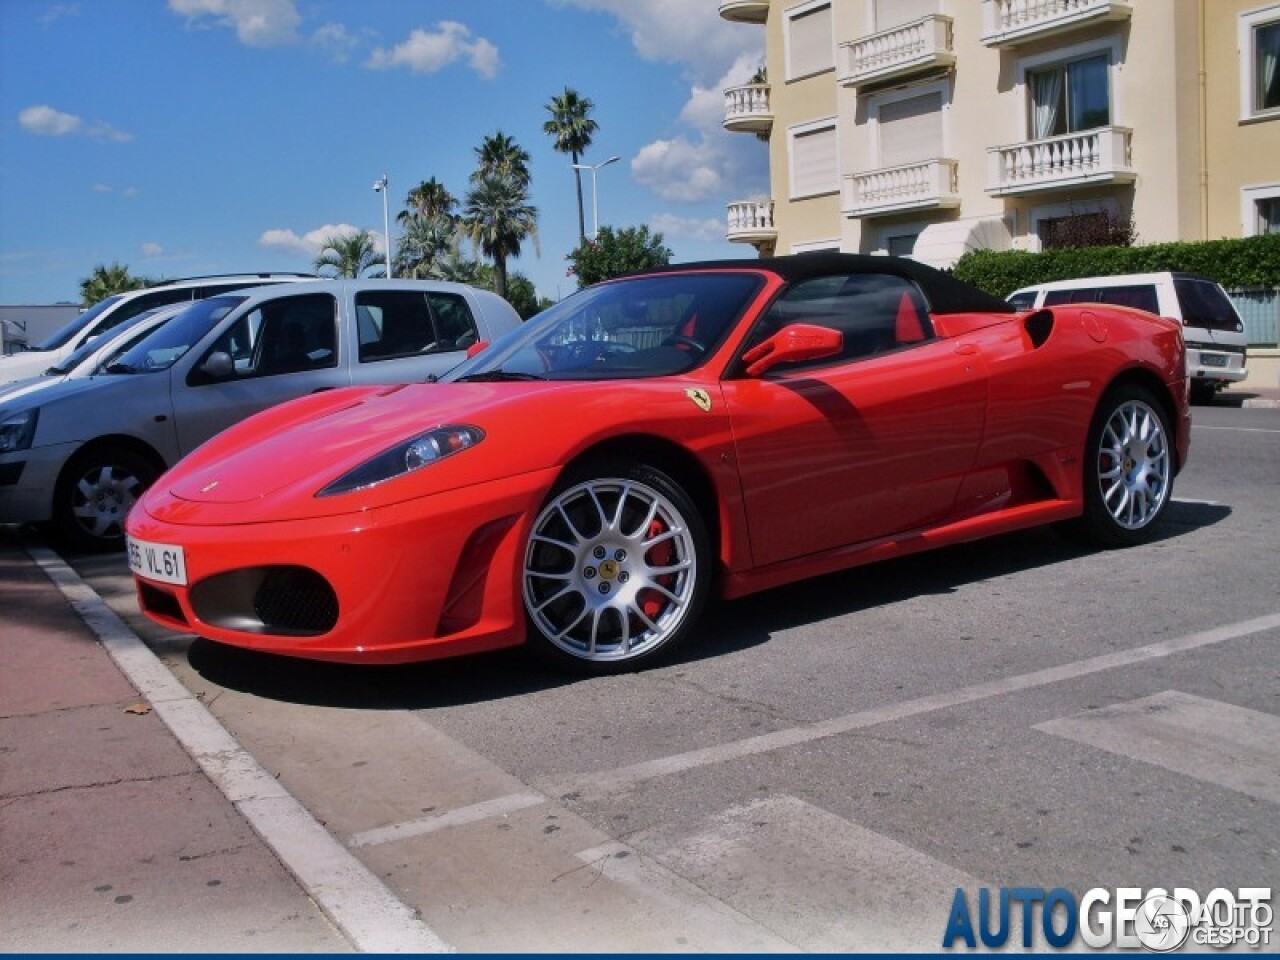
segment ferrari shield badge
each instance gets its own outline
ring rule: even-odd
[[[710,396],[705,390],[698,388],[690,388],[685,391],[687,395],[693,402],[697,406],[704,412],[710,412],[712,405],[712,401]]]

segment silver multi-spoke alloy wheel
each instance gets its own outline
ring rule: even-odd
[[[554,648],[581,661],[594,664],[627,662],[654,653],[666,644],[696,610],[701,576],[696,534],[688,517],[672,498],[644,481],[623,477],[605,477],[578,483],[555,495],[536,518],[524,558],[523,587],[526,608],[535,628]]]
[[[1172,479],[1169,441],[1162,419],[1152,407],[1142,400],[1128,399],[1116,406],[1103,426],[1097,450],[1096,472],[1102,504],[1115,522],[1126,530],[1135,531],[1144,528],[1158,516],[1168,497]]]
[[[73,496],[72,514],[85,534],[96,539],[111,539],[123,536],[123,524],[128,511],[143,491],[143,480],[125,466],[109,464],[96,464],[77,479]]]

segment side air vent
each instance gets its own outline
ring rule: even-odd
[[[1024,327],[1034,347],[1039,348],[1046,342],[1052,331],[1054,324],[1054,317],[1051,311],[1042,309],[1026,317],[1024,321]]]

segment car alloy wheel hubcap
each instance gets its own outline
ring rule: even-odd
[[[140,492],[140,479],[122,467],[105,465],[93,469],[82,475],[75,488],[72,510],[78,524],[86,533],[99,538],[117,538],[123,535],[123,524],[126,516]]]
[[[1170,480],[1170,460],[1167,438],[1160,418],[1148,405],[1140,401],[1128,401],[1114,410],[1103,429],[1098,452],[1098,480],[1104,505],[1117,524],[1129,530],[1141,529],[1152,521],[1163,505],[1168,493]]]
[[[684,619],[692,599],[697,573],[693,539],[678,509],[668,498],[646,484],[631,480],[605,479],[579,484],[559,494],[537,517],[526,553],[523,584],[526,609],[541,632],[559,649],[585,660],[626,660],[660,647]]]

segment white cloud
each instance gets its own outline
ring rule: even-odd
[[[346,235],[360,233],[361,229],[351,224],[327,224],[309,231],[302,235],[287,229],[271,229],[263,232],[258,241],[262,246],[279,247],[306,255],[312,258],[318,255],[328,239]],[[376,247],[380,253],[383,249],[382,236],[375,231],[373,238]]]
[[[711,242],[724,240],[726,224],[724,218],[698,218],[684,217],[668,213],[658,213],[650,219],[649,226],[653,232],[662,234],[665,240],[684,238]]]
[[[82,132],[85,125],[80,117],[57,110],[47,105],[36,105],[22,110],[17,117],[21,127],[31,133],[47,136],[62,136]]]
[[[164,249],[162,245],[152,242],[144,242],[140,247],[140,252],[143,257],[159,257],[164,253]]]
[[[312,44],[324,50],[333,61],[340,63],[347,63],[361,42],[360,38],[354,35],[343,25],[339,23],[326,23],[320,27],[312,34],[311,39]]]
[[[293,0],[169,0],[169,7],[173,12],[186,16],[190,23],[201,23],[210,18],[218,25],[235,29],[239,41],[249,46],[268,47],[297,41],[297,28],[301,20]]]
[[[92,187],[93,192],[101,194],[108,194],[114,192],[114,188],[109,185],[101,183],[95,183]]]
[[[404,67],[415,73],[434,73],[460,60],[465,60],[475,72],[486,78],[494,78],[500,65],[498,48],[484,37],[473,37],[469,28],[457,21],[440,21],[435,32],[419,28],[413,30],[407,40],[389,49],[380,47],[374,50],[365,65],[371,69],[383,70]]]
[[[724,193],[727,183],[719,160],[703,145],[695,144],[682,135],[673,139],[661,139],[644,146],[631,162],[631,172],[638,182],[651,188],[663,199],[681,202],[695,202],[705,200]]]
[[[720,17],[714,0],[624,0],[558,0],[560,4],[613,15],[629,33],[635,49],[644,59],[685,64],[694,78],[705,82],[718,75],[742,55],[750,55],[754,63],[764,62],[764,30],[760,27],[727,22]]]
[[[38,105],[22,109],[18,116],[19,125],[28,132],[36,135],[51,136],[84,135],[94,139],[124,142],[134,139],[131,134],[120,130],[107,123],[99,122],[89,125],[79,116],[61,111],[47,105]]]

